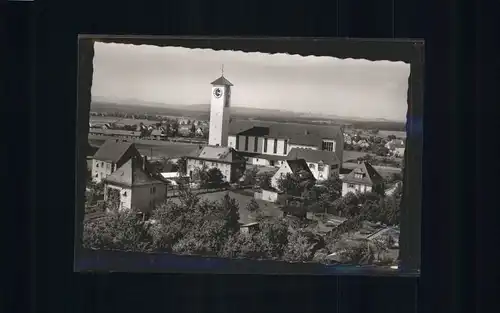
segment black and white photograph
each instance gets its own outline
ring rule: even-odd
[[[232,260],[267,261],[321,265],[326,267],[353,266],[398,271],[401,262],[400,235],[410,237],[410,229],[420,228],[419,219],[406,222],[419,224],[407,228],[401,223],[405,210],[414,210],[419,205],[420,189],[405,188],[410,176],[405,171],[413,149],[407,149],[412,66],[407,60],[375,60],[289,53],[273,53],[226,48],[195,48],[191,45],[158,45],[144,41],[140,44],[94,39],[90,93],[90,103],[86,104],[88,116],[78,116],[79,123],[88,123],[84,151],[79,152],[86,162],[86,175],[77,179],[85,183],[84,194],[76,208],[83,211],[76,244],[89,251],[115,251],[151,254],[163,254]]]

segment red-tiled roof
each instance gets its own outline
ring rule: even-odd
[[[376,185],[383,182],[383,178],[368,162],[363,162],[360,164],[347,175],[343,178],[343,182],[350,183],[367,185],[369,186]],[[356,177],[356,174],[361,174],[362,178]]]

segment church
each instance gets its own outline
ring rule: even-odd
[[[338,171],[343,161],[343,152],[344,138],[342,126],[332,126],[292,123],[286,123],[240,120],[231,120],[231,89],[234,85],[226,78],[223,72],[221,76],[211,83],[210,123],[208,145],[221,150],[220,155],[225,155],[234,150],[250,164],[261,166],[272,166],[279,167],[287,160],[302,158],[307,162],[309,167],[314,169],[318,165],[328,167],[327,171],[328,175],[315,175],[318,180],[326,179]],[[210,167],[215,162],[213,157],[203,163],[203,155],[189,155],[186,159],[194,159],[189,165],[197,164]],[[240,168],[239,158],[233,158],[239,162],[233,166]],[[228,172],[232,172],[233,165],[229,165]],[[303,150],[308,150],[305,154]],[[234,181],[234,175],[231,180]]]

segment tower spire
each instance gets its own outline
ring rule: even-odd
[[[224,74],[224,64],[222,64],[221,67],[221,75],[223,78]]]

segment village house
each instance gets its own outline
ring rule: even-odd
[[[191,125],[185,124],[181,125],[179,125],[178,130],[178,134],[182,136],[189,136],[191,133]]]
[[[285,160],[282,164],[278,170],[271,179],[271,185],[274,189],[279,190],[278,183],[279,180],[284,177],[288,174],[293,174],[297,175],[301,178],[306,175],[310,174],[310,175],[314,176],[309,167],[307,163],[304,159],[295,159],[291,160]]]
[[[307,163],[311,171],[317,181],[325,180],[331,177],[339,174],[340,165],[340,161],[337,157],[335,153],[327,151],[298,148],[292,148],[288,154],[288,160],[299,159],[304,159]]]
[[[386,143],[385,147],[389,150],[392,155],[401,157],[404,155],[405,149],[405,145],[403,140],[401,139],[394,139]]]
[[[133,143],[117,139],[110,139],[105,142],[96,152],[93,157],[92,164],[92,180],[97,183],[101,182],[105,178],[110,175],[124,164],[131,158],[141,158],[140,154]]]
[[[280,166],[287,157],[291,149],[298,148],[335,152],[341,164],[344,143],[343,128],[339,126],[309,125],[301,124],[288,124],[242,121],[231,121],[229,125],[228,146],[233,148],[242,153],[247,158],[249,162],[255,165],[272,166]]]
[[[140,138],[141,134],[140,132],[134,131],[120,130],[116,129],[100,128],[92,128],[88,130],[90,135],[102,136],[117,137],[129,139],[136,139]]]
[[[234,148],[215,146],[205,146],[192,152],[190,155],[186,156],[187,172],[191,179],[195,170],[200,169],[204,167],[208,169],[214,168],[218,168],[221,172],[226,182],[234,183],[244,174],[246,164],[245,160]]]
[[[112,191],[119,193],[120,205],[119,210],[132,210],[144,213],[150,212],[154,207],[165,199],[167,190],[166,183],[154,177],[149,171],[147,157],[142,158],[131,158],[124,164],[111,174],[104,179],[105,187],[105,201],[108,199]]]
[[[157,140],[166,140],[167,138],[166,134],[161,130],[159,129],[155,129],[151,132],[150,136],[152,139]]]
[[[362,193],[367,192],[382,192],[384,189],[384,181],[382,177],[370,164],[366,162],[362,162],[347,175],[342,178],[342,196],[344,196],[348,193],[351,192],[355,193],[358,192]]]

